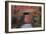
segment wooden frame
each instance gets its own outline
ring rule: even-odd
[[[5,1],[5,32],[8,33],[13,33],[24,32],[32,32],[41,31],[45,31],[45,7],[45,3],[42,3],[38,2],[40,3],[34,2],[26,2],[14,1]],[[9,22],[8,24],[9,20],[8,22],[9,18],[9,14],[8,16],[9,12],[9,3],[21,3],[32,4],[38,4],[43,5],[44,9],[43,7],[43,11],[44,13],[42,15],[44,16],[43,20],[44,18],[43,23],[44,21],[43,25],[43,29],[41,30],[34,30],[22,31],[16,31],[12,32],[14,31],[9,32]]]

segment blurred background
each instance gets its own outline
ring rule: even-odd
[[[25,13],[29,13],[30,19],[30,21],[33,27],[41,27],[41,7],[39,6],[21,6],[15,5],[11,5],[11,17],[12,21],[11,19],[12,23],[11,25],[12,27],[10,28],[21,28],[19,27],[23,24],[24,20],[23,22],[24,18],[23,14]]]

